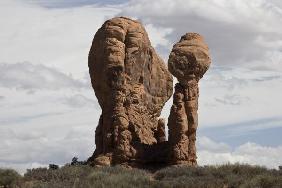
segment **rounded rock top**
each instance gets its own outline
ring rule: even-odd
[[[195,80],[199,81],[203,76],[208,69],[210,65],[211,61],[209,53],[209,49],[203,38],[200,34],[196,33],[187,33],[182,36],[179,42],[174,45],[169,57],[168,64],[168,69],[178,80],[181,83],[189,82],[191,80]]]

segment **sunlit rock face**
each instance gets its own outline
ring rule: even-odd
[[[96,148],[92,159],[102,158],[104,160],[108,159],[107,164],[142,160],[143,152],[143,145],[152,145],[157,143],[163,141],[164,128],[165,124],[159,117],[162,109],[166,101],[171,97],[173,88],[173,80],[163,61],[156,53],[150,42],[147,34],[144,28],[139,22],[123,17],[118,17],[105,22],[95,35],[89,55],[89,71],[93,87],[97,98],[102,109],[102,112],[95,136]]]
[[[193,143],[195,135],[195,130],[194,125],[197,125],[197,103],[198,91],[194,91],[199,80],[206,71],[210,62],[206,62],[208,55],[208,47],[202,42],[202,38],[196,34],[187,34],[181,38],[181,41],[174,46],[169,59],[169,70],[166,66],[163,61],[157,54],[151,44],[147,34],[140,22],[123,17],[116,17],[105,22],[95,35],[92,44],[89,54],[88,64],[92,85],[99,103],[102,109],[102,113],[95,134],[95,138],[96,148],[92,156],[88,160],[89,164],[96,166],[104,166],[116,164],[126,164],[132,166],[136,166],[155,163],[170,164],[196,164],[195,151]],[[166,101],[171,97],[173,90],[173,80],[170,71],[181,83],[176,85],[174,97],[174,101],[168,123],[169,129],[169,140],[166,142],[165,127],[165,121],[160,116],[161,111]],[[193,86],[193,90],[188,89]]]
[[[168,64],[168,68],[171,73],[176,77],[181,84],[185,85],[187,81],[194,79],[198,82],[200,80],[208,69],[211,63],[211,61],[209,53],[209,49],[207,45],[204,41],[202,36],[196,33],[187,33],[182,36],[179,42],[174,45],[169,57]]]
[[[175,89],[173,103],[168,121],[170,153],[169,159],[170,163],[196,165],[197,161],[195,141],[196,141],[196,132],[198,125],[198,116],[197,112],[198,108],[198,101],[199,93],[198,82],[209,68],[211,61],[209,54],[208,47],[203,40],[203,37],[196,33],[187,33],[181,37],[180,41],[174,45],[168,61],[168,70],[180,81],[175,85]]]

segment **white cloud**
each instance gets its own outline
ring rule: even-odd
[[[28,90],[32,91],[40,89],[58,90],[64,88],[73,89],[77,89],[90,87],[90,83],[85,81],[84,82],[79,80],[74,79],[71,75],[67,75],[54,68],[43,65],[34,65],[30,63],[24,62],[22,63],[8,64],[0,63],[0,86],[8,88],[12,88]]]
[[[149,38],[151,42],[153,47],[164,46],[171,46],[171,44],[166,37],[166,36],[172,32],[172,29],[170,28],[155,27],[154,25],[150,24],[146,25],[145,24],[145,28],[149,35]]]
[[[27,2],[27,3],[39,5],[48,8],[64,8],[79,7],[89,5],[110,5],[112,4],[117,5],[123,3],[124,3],[128,0],[102,0],[104,1],[96,0],[83,0],[79,1],[75,0],[35,0],[37,1],[31,0],[22,0],[23,2]]]
[[[18,1],[0,1],[0,22],[1,26],[0,41],[1,54],[0,61],[0,89],[1,97],[0,104],[1,108],[0,117],[0,167],[13,167],[23,172],[25,169],[54,163],[63,164],[70,161],[73,156],[78,156],[82,161],[90,156],[94,150],[94,133],[101,111],[97,103],[90,82],[88,75],[87,58],[94,34],[107,17],[111,17],[119,11],[115,8],[93,6],[65,9],[48,9]]]
[[[41,131],[34,132],[30,132],[23,130],[14,130],[10,129],[5,131],[5,138],[1,138],[0,151],[1,151],[0,160],[1,161],[0,165],[5,167],[12,166],[17,169],[22,170],[21,165],[28,166],[33,163],[44,164],[48,164],[53,163],[61,165],[71,161],[72,157],[76,156],[83,160],[87,159],[93,152],[93,145],[94,141],[93,136],[92,125],[80,125],[69,129],[65,132],[61,132],[61,135],[56,135],[56,129],[49,128],[51,129],[43,135]]]
[[[85,160],[92,155],[93,150],[94,139],[93,135],[94,131],[92,125],[80,125],[66,130],[65,132],[61,131],[59,136],[55,136],[56,128],[48,130],[43,136],[42,130],[39,130],[36,132],[31,133],[27,131],[21,130],[21,131],[9,129],[4,129],[5,133],[5,138],[1,138],[0,149],[1,154],[0,157],[0,167],[11,168],[15,169],[22,174],[28,169],[40,167],[46,167],[50,164],[56,164],[63,165],[66,163],[71,162],[72,157],[77,157],[81,160]]]
[[[72,73],[75,78],[81,78],[88,69],[87,64],[87,58],[88,54],[94,34],[104,21],[119,12],[118,8],[95,6],[96,5],[73,8],[57,9],[50,9],[41,7],[35,4],[30,4],[20,1],[13,1],[1,1],[0,22],[1,27],[0,40],[0,45],[1,53],[0,62],[11,63],[21,62],[25,61],[54,67],[58,68],[66,73]]]
[[[140,19],[147,24],[152,24],[158,27],[168,28],[172,28],[173,32],[169,36],[169,41],[174,43],[178,40],[180,36],[187,32],[197,32],[203,35],[208,43],[212,53],[212,58],[214,63],[220,65],[234,65],[239,63],[241,66],[250,63],[262,62],[268,66],[268,60],[271,56],[267,54],[275,49],[281,49],[281,45],[280,41],[282,36],[282,27],[279,23],[282,18],[282,13],[281,4],[272,2],[267,0],[248,0],[250,1],[238,0],[231,1],[225,0],[218,0],[204,1],[192,0],[188,1],[184,0],[177,0],[173,1],[165,0],[156,1],[142,0],[131,0],[129,5],[124,7],[120,15],[129,15]],[[280,65],[282,63],[280,58]]]
[[[80,108],[84,106],[89,106],[94,108],[97,107],[98,109],[99,105],[97,101],[98,100],[95,100],[88,98],[83,95],[79,94],[77,94],[75,95],[59,99],[58,102],[62,101],[65,104],[70,106],[71,107]]]
[[[279,102],[281,101],[280,96],[282,89],[281,83],[282,81],[281,72],[278,70],[267,70],[265,69],[261,70],[253,68],[239,68],[235,67],[231,68],[217,67],[213,66],[200,82],[199,113],[199,126],[206,127],[228,125],[232,125],[236,123],[246,122],[251,120],[264,118],[266,119],[274,117],[280,117],[281,115],[282,108]],[[265,127],[270,126],[270,123],[263,122]]]
[[[227,145],[223,143],[217,143],[209,138],[203,137],[205,138],[199,138],[198,151],[198,163],[201,165],[212,165],[232,163],[246,163],[252,165],[256,165],[265,166],[269,168],[275,168],[277,169],[279,165],[281,165],[282,161],[281,157],[282,153],[282,146],[273,147],[263,146],[253,143],[246,143],[235,148],[233,150],[227,148],[232,148]],[[221,150],[217,149],[221,147]]]
[[[214,141],[207,137],[203,136],[204,137],[199,137],[197,141],[197,144],[201,151],[202,150],[207,150],[212,152],[221,153],[229,152],[231,147],[226,144],[221,142],[222,143],[218,143]]]
[[[243,103],[248,101],[250,99],[247,97],[242,97],[239,95],[229,95],[227,94],[225,95],[221,98],[215,98],[215,101],[226,105],[239,105]]]

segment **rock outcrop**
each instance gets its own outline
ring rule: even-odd
[[[186,33],[177,44],[175,44],[169,57],[168,64],[168,70],[180,81],[175,86],[174,98],[168,122],[169,134],[170,156],[170,163],[177,164],[197,165],[196,148],[195,144],[196,138],[196,132],[198,125],[198,116],[197,112],[198,108],[198,102],[199,92],[198,83],[208,69],[211,62],[208,51],[208,47],[204,42],[202,37],[196,33]]]
[[[145,29],[139,22],[123,17],[118,17],[105,22],[95,35],[89,54],[88,64],[92,85],[99,103],[102,109],[102,113],[95,134],[96,149],[88,161],[91,165],[100,166],[119,164],[127,164],[131,166],[149,163],[181,164],[196,165],[196,154],[195,145],[197,122],[198,94],[198,82],[208,68],[210,61],[206,44],[198,34],[185,34],[178,43],[174,46],[169,58],[168,69],[152,47]],[[173,89],[173,80],[169,70],[179,81],[175,87],[174,99],[168,122],[170,140],[166,141],[165,126],[165,120],[159,117],[165,102],[171,97]]]
[[[166,101],[171,97],[173,88],[173,82],[172,77],[161,58],[157,55],[149,40],[148,36],[144,28],[139,22],[123,17],[107,20],[95,35],[89,55],[89,69],[92,85],[99,103],[102,109],[102,114],[95,135],[96,149],[93,155],[89,160],[101,165],[106,165],[125,162],[136,161],[142,161],[143,151],[143,145],[151,145],[159,143],[165,140],[164,130],[165,126],[164,120],[159,118],[162,109]]]

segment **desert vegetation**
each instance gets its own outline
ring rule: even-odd
[[[143,187],[162,188],[219,188],[221,187],[228,188],[282,188],[282,170],[268,169],[263,167],[237,164],[232,165],[230,164],[217,166],[179,167],[169,167],[154,171],[135,169],[130,169],[119,166],[95,168],[79,163],[75,163],[71,164],[67,164],[61,167],[57,167],[56,165],[50,165],[49,168],[42,168],[30,169],[21,177],[16,171],[9,169],[0,169],[0,187],[39,188],[110,188],[130,188],[134,187],[139,188]]]

